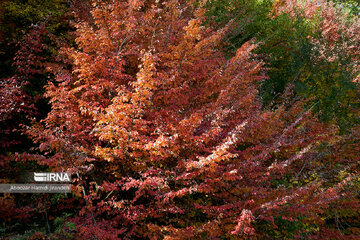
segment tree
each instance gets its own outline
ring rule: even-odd
[[[285,238],[318,237],[320,232],[334,238],[341,236],[341,231],[329,231],[321,215],[341,198],[352,200],[352,206],[357,206],[356,198],[344,190],[356,180],[355,170],[340,172],[349,164],[356,164],[357,160],[353,152],[359,147],[355,142],[347,149],[340,146],[345,139],[338,135],[338,127],[323,123],[311,112],[316,104],[306,106],[305,102],[292,97],[292,86],[287,86],[277,109],[264,110],[257,88],[259,83],[267,79],[263,62],[257,59],[254,52],[259,46],[252,40],[244,42],[229,60],[222,51],[222,42],[232,22],[217,30],[201,25],[206,20],[204,7],[194,8],[192,2],[175,0],[165,1],[94,1],[91,10],[92,20],[77,22],[77,48],[63,48],[62,53],[72,66],[72,70],[58,69],[56,80],[48,83],[45,96],[50,99],[51,111],[43,121],[35,123],[27,132],[45,155],[38,156],[39,162],[55,169],[71,171],[78,177],[74,192],[84,200],[77,205],[79,213],[67,220],[76,224],[76,238],[115,239],[190,239],[229,238],[238,239],[255,238],[266,239],[274,237]],[[326,178],[330,174],[342,173],[336,180]],[[348,237],[356,237],[357,233],[349,232]],[[349,138],[356,139],[355,131]],[[341,157],[347,155],[346,164]],[[334,148],[332,155],[327,151]]]
[[[256,51],[260,59],[264,61],[267,68],[268,79],[262,82],[259,87],[259,93],[263,100],[264,107],[275,108],[283,102],[281,97],[288,85],[294,85],[294,97],[299,97],[308,101],[307,106],[317,103],[313,109],[323,121],[330,121],[339,125],[344,133],[350,124],[351,125],[359,120],[353,116],[353,110],[359,107],[358,99],[359,85],[355,80],[358,75],[357,60],[359,54],[357,44],[357,34],[358,18],[347,14],[333,4],[325,1],[244,1],[240,0],[234,1],[225,1],[218,0],[207,2],[208,15],[213,16],[215,21],[221,26],[231,19],[235,19],[227,38],[230,53],[254,36],[260,44]]]
[[[335,0],[331,2],[333,2],[337,4],[341,7],[345,9],[344,10],[351,13],[351,14],[358,15],[360,9],[359,0]]]
[[[67,44],[71,45],[73,41],[70,31],[72,30],[70,20],[76,18],[73,14],[87,9],[77,1],[30,1],[1,1],[0,6],[1,10],[0,25],[0,66],[0,179],[1,183],[8,183],[19,182],[21,176],[26,170],[35,172],[49,170],[47,166],[36,164],[37,159],[27,158],[27,154],[33,154],[37,152],[32,148],[36,145],[21,131],[29,125],[33,119],[40,120],[45,117],[50,109],[47,99],[43,96],[45,83],[54,76],[46,70],[47,66],[55,66],[66,69],[66,65],[58,57],[58,48]],[[50,204],[50,200],[55,199],[50,195],[40,195],[30,196],[19,194],[14,195],[8,194],[0,195],[1,215],[0,219],[1,225],[0,237],[4,237],[14,233],[21,234],[25,232],[50,231],[50,227],[38,223],[43,221],[49,204],[52,208],[60,202],[54,201]],[[87,15],[82,13],[83,17]]]

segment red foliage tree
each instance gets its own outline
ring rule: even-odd
[[[52,110],[44,121],[35,124],[28,132],[47,156],[39,161],[57,169],[71,171],[79,176],[74,191],[87,202],[72,220],[77,225],[77,237],[107,239],[163,238],[168,239],[269,238],[269,229],[276,229],[284,223],[302,226],[286,237],[317,234],[311,226],[324,226],[321,215],[334,202],[347,194],[342,190],[351,183],[353,178],[350,174],[336,182],[326,181],[326,176],[343,158],[324,154],[324,148],[335,147],[343,140],[336,135],[337,127],[323,125],[301,102],[289,102],[284,94],[284,104],[274,111],[262,110],[256,86],[266,77],[261,62],[255,60],[252,51],[257,46],[250,41],[243,45],[231,59],[226,59],[221,52],[221,41],[228,28],[217,31],[203,26],[204,14],[203,9],[193,9],[193,5],[185,1],[93,1],[92,22],[81,21],[77,26],[77,48],[63,49],[63,53],[73,65],[72,71],[58,70],[56,82],[48,83],[46,95],[52,105]],[[343,148],[336,153],[354,151],[354,145],[349,151]],[[352,163],[357,160],[352,155],[347,161]],[[327,231],[333,236],[340,233]]]
[[[34,116],[35,111],[33,103],[35,102],[24,89],[25,86],[29,84],[29,79],[34,77],[37,74],[41,73],[40,68],[41,60],[44,60],[40,55],[43,50],[43,44],[41,43],[42,35],[42,29],[34,27],[26,36],[22,43],[18,43],[19,49],[16,54],[13,65],[16,69],[16,75],[7,79],[2,79],[0,87],[1,96],[0,103],[0,124],[3,125],[0,142],[3,147],[8,147],[16,143],[13,139],[9,137],[14,128],[18,128],[14,123],[20,123],[15,119],[21,117],[21,114],[28,116]]]

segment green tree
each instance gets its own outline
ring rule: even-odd
[[[337,8],[323,1],[321,6],[309,1],[302,4],[295,1],[278,1],[238,0],[230,1],[216,0],[207,2],[208,16],[212,17],[213,22],[207,22],[221,26],[233,19],[232,30],[227,39],[228,43],[227,51],[229,55],[237,48],[250,39],[255,38],[260,45],[257,50],[257,58],[265,62],[267,78],[259,85],[260,95],[263,100],[264,107],[275,108],[283,101],[282,95],[286,89],[291,93],[292,98],[300,97],[308,100],[308,107],[316,105],[313,109],[320,114],[321,120],[335,122],[345,129],[349,123],[356,121],[352,110],[358,108],[358,84],[353,81],[359,73],[356,66],[359,52],[350,50],[357,38],[350,34],[340,34],[348,28],[346,26],[356,25],[357,17],[349,17]],[[329,38],[329,33],[339,37],[335,39]],[[332,23],[326,26],[326,21]]]

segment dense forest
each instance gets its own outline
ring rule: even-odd
[[[2,0],[0,7],[0,184],[19,183],[24,172],[69,172],[72,177],[72,193],[0,193],[0,239],[175,239],[360,239],[360,0],[322,0]]]

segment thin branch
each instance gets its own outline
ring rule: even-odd
[[[303,166],[299,172],[295,177],[296,181],[297,180],[301,173],[303,171],[305,167],[307,162],[305,161],[304,160],[304,165]]]
[[[96,226],[97,224],[96,220],[93,213],[92,209],[90,209],[90,212],[92,216],[93,221],[93,225]],[[86,196],[86,194],[84,186],[81,184],[82,189],[83,193],[86,203],[88,203]],[[77,175],[80,180],[82,180],[79,174],[79,172],[77,172]]]
[[[126,42],[133,37],[125,37],[125,38],[121,43],[121,45],[119,41],[116,52],[116,56],[113,70],[115,70],[116,65],[118,60],[118,56]]]
[[[47,212],[45,207],[44,212],[45,210],[45,215],[47,226],[48,232],[51,233],[50,227],[48,219],[48,217]]]
[[[155,25],[151,40],[150,45],[150,49],[154,48],[153,47],[153,41],[155,37],[156,33],[156,31],[158,24],[159,21],[157,21]]]

